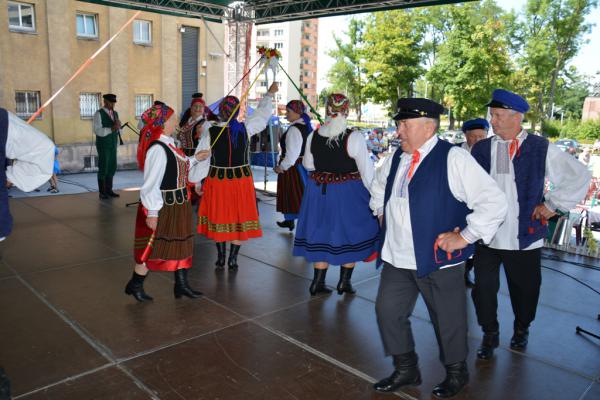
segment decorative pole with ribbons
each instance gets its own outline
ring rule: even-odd
[[[294,86],[300,95],[309,107],[312,113],[316,116],[320,123],[320,124],[324,124],[322,118],[318,112],[311,104],[303,92],[295,83],[289,75],[281,65],[282,64],[278,63],[279,66],[284,73],[290,81]]]
[[[241,104],[246,100],[248,96],[250,91],[257,81],[260,76],[265,72],[266,68],[268,68],[271,63],[269,62],[264,62],[261,69],[251,84],[246,91],[242,96],[237,106],[233,109],[231,114],[215,139],[211,144],[210,148],[212,149],[224,131],[227,127],[231,120],[239,109]],[[261,54],[259,61],[263,61],[263,59],[270,58],[266,55]],[[247,72],[249,73],[251,69]]]

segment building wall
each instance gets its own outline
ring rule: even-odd
[[[278,102],[280,110],[289,101],[302,98],[294,84],[301,88],[313,106],[316,106],[316,87],[317,77],[316,72],[317,64],[318,22],[317,18],[303,21],[296,21],[259,25],[253,30],[253,36],[251,48],[252,54],[252,65],[258,58],[255,48],[262,45],[273,49],[277,43],[282,43],[284,47],[280,49],[282,56],[280,63],[294,82],[290,81],[282,70],[278,72],[277,81],[282,83],[279,91]],[[267,90],[263,77],[259,77],[255,87],[250,93],[250,98],[255,99],[262,97]],[[283,31],[283,35],[275,35],[278,30]],[[309,72],[310,76],[304,76],[304,71]],[[304,89],[304,82],[310,87]],[[269,32],[265,35],[261,35],[260,32]],[[305,51],[306,47],[310,51]],[[305,63],[306,59],[310,62]]]
[[[214,101],[222,96],[224,73],[222,56],[210,57],[207,53],[219,54],[223,52],[208,31],[203,20],[143,12],[136,19],[152,22],[152,40],[148,46],[133,43],[133,24],[129,25],[87,68],[64,89],[33,125],[52,138],[61,149],[60,160],[65,171],[78,171],[83,169],[83,156],[97,155],[93,145],[92,120],[80,117],[79,93],[115,93],[118,98],[116,108],[123,123],[128,122],[135,127],[138,121],[135,116],[135,96],[139,94],[152,94],[154,100],[161,100],[182,112],[189,104],[181,104],[181,51],[180,26],[199,27],[199,52],[198,91],[203,92],[208,102]],[[0,4],[0,105],[14,112],[16,108],[15,90],[40,91],[42,103],[63,86],[78,68],[134,15],[135,11],[70,0],[25,0],[20,3],[34,4],[35,10],[36,31],[32,33],[14,32],[9,30],[6,1]],[[98,37],[93,39],[77,38],[76,12],[83,12],[97,15]],[[134,165],[138,136],[129,129],[124,129],[122,136],[127,145],[119,147],[119,165]],[[221,24],[207,22],[216,37],[223,41],[224,30]]]
[[[584,102],[582,116],[583,121],[589,120],[600,119],[600,97],[587,97]]]
[[[300,81],[303,92],[306,95],[313,107],[317,107],[317,69],[318,47],[318,19],[311,19],[302,21],[301,60],[302,65],[301,72]]]

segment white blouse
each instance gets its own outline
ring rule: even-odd
[[[303,140],[302,134],[298,128],[294,126],[290,126],[287,132],[285,140],[286,154],[284,158],[281,161],[279,165],[284,171],[288,170],[291,166],[295,165],[296,162],[300,156],[302,148]],[[299,123],[300,124],[305,125],[303,118],[293,122],[293,124]]]
[[[162,194],[160,188],[167,166],[167,156],[162,146],[154,145],[147,152],[144,167],[144,182],[140,190],[140,196],[142,204],[148,211],[148,216],[157,216],[164,203]],[[193,174],[199,163],[194,157],[184,157],[174,151],[171,152],[179,159],[186,160],[190,165],[188,179]],[[175,141],[171,136],[162,135],[159,139],[161,142],[175,146]]]

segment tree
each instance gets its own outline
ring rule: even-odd
[[[327,74],[329,81],[331,82],[333,91],[345,93],[349,99],[351,107],[356,111],[358,121],[361,121],[361,113],[363,102],[363,90],[365,83],[361,78],[363,71],[361,67],[361,63],[362,53],[361,48],[364,25],[363,21],[356,19],[351,19],[347,33],[346,31],[349,42],[345,43],[339,38],[334,35],[334,39],[337,47],[327,54],[336,60],[334,64]]]
[[[472,3],[451,7],[448,16],[452,29],[447,34],[446,41],[441,45],[436,63],[427,73],[427,78],[443,90],[444,95],[443,104],[451,110],[450,119],[450,129],[454,129],[454,119],[463,120],[481,115],[493,89],[500,87],[509,87],[509,77],[512,72],[507,38],[503,34],[505,27],[502,10],[497,7],[493,1],[486,1],[480,4]]]
[[[524,19],[521,24],[520,36],[524,54],[520,61],[526,76],[524,82],[529,90],[529,97],[533,99],[533,114],[543,119],[551,116],[560,77],[564,71],[567,63],[576,55],[582,43],[582,36],[590,30],[590,25],[585,22],[585,18],[596,4],[596,0],[528,0],[524,13]]]
[[[363,52],[365,60],[365,70],[367,81],[364,92],[366,97],[380,104],[394,105],[399,97],[412,95],[412,85],[425,71],[422,65],[423,55],[422,43],[424,26],[417,21],[414,11],[398,10],[373,13],[366,20]]]

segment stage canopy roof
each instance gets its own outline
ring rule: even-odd
[[[465,2],[465,0],[400,0],[378,1],[350,0],[254,0],[242,1],[216,0],[212,1],[190,0],[78,0],[81,1],[105,5],[167,14],[198,18],[204,18],[214,21],[232,20],[237,21],[252,21],[257,24],[261,24],[330,16],[379,11],[386,10],[438,5]]]

